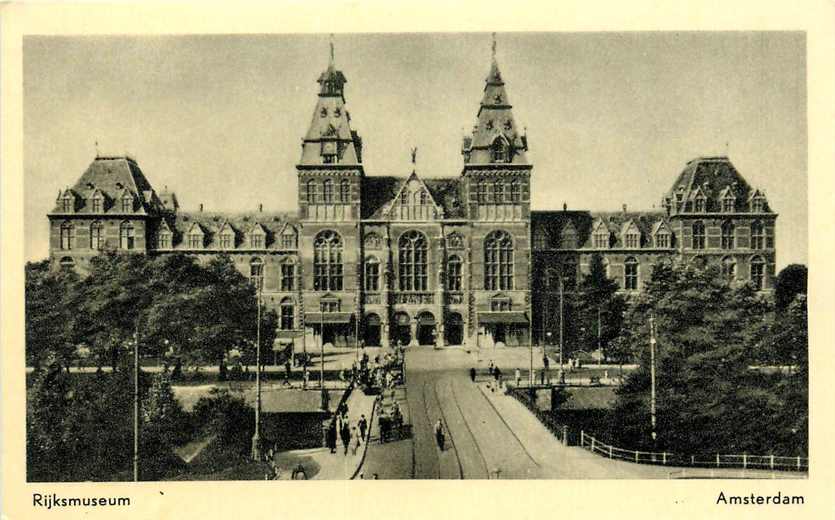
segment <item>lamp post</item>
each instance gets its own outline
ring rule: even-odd
[[[600,305],[598,305],[597,311],[597,318],[598,316],[597,325],[597,336],[598,358],[598,367],[602,364],[603,353],[602,348],[602,343],[601,339],[602,335],[602,324],[601,317],[602,311]]]
[[[324,383],[324,364],[325,360],[324,347],[324,308],[320,308],[321,311],[320,316],[320,335],[319,339],[320,347],[320,386],[321,408],[326,411],[329,405],[326,391]]]
[[[657,436],[656,431],[656,378],[655,355],[656,338],[655,335],[655,322],[654,315],[650,314],[649,322],[650,332],[651,373],[651,397],[650,401],[651,413],[651,435],[654,444]]]
[[[134,339],[133,343],[134,345],[134,412],[133,416],[134,424],[133,466],[134,479],[135,483],[139,481],[139,393],[139,362],[138,319],[135,325]]]
[[[559,308],[560,318],[559,341],[559,365],[560,363],[559,378],[560,382],[564,382],[563,361],[564,337],[564,283],[563,276],[559,275]]]
[[[255,421],[255,428],[252,440],[252,460],[261,461],[260,417],[261,409],[261,359],[260,355],[261,339],[260,335],[261,327],[261,296],[262,280],[259,280],[256,295],[257,304],[256,349],[256,398]]]

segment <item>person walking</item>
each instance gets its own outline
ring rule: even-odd
[[[326,434],[326,442],[327,446],[332,454],[336,452],[337,440],[337,430],[336,423],[335,419],[331,421]]]
[[[361,438],[357,431],[357,427],[355,425],[352,429],[352,437],[354,438],[354,442],[352,448],[352,455],[356,455],[357,452],[360,446],[361,440]]]
[[[550,371],[549,367],[550,365],[550,361],[547,355],[543,355],[543,363],[545,375],[545,379],[548,384],[550,384]]]
[[[492,378],[494,374],[494,365],[492,360],[491,359],[488,369],[488,373]]]
[[[469,369],[469,373],[471,381],[474,383],[476,378],[476,370],[473,366]]]
[[[437,444],[440,451],[444,452],[445,439],[444,428],[440,417],[435,424],[435,435]]]
[[[515,380],[515,386],[518,388],[520,386],[521,378],[521,372],[519,368],[517,368],[516,367],[514,376]]]
[[[290,385],[291,372],[292,368],[289,356],[286,361],[284,366],[285,370],[285,383],[286,385]]]
[[[360,434],[360,436],[364,441],[366,438],[366,432],[368,428],[368,422],[364,415],[365,414],[362,414],[360,419],[358,422],[358,426]]]
[[[344,455],[347,455],[349,446],[351,439],[351,432],[350,427],[347,421],[343,421],[341,430],[340,435],[343,444],[344,450]]]

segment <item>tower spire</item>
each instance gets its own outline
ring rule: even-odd
[[[494,31],[492,34],[491,55],[494,60],[495,60],[496,54],[496,34]]]
[[[333,33],[331,33],[329,37],[329,47],[330,53],[329,64],[330,66],[334,66],[335,61],[334,52],[334,42]]]

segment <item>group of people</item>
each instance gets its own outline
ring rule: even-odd
[[[348,407],[346,403],[342,403],[335,413],[333,418],[329,423],[326,435],[326,444],[332,454],[335,454],[337,450],[337,437],[341,440],[343,447],[343,454],[347,455],[350,447],[353,456],[355,455],[361,444],[367,440],[367,436],[369,432],[368,421],[363,413],[355,426],[352,426],[348,414]]]

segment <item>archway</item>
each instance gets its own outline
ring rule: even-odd
[[[408,314],[404,312],[395,312],[393,323],[391,327],[391,341],[392,345],[408,345],[411,341],[411,320]]]
[[[379,315],[373,313],[366,316],[363,339],[366,346],[381,346],[381,320]]]
[[[436,324],[434,316],[430,311],[424,311],[419,314],[417,318],[417,340],[419,345],[436,345]]]
[[[463,342],[463,321],[462,316],[458,313],[455,312],[448,314],[446,321],[444,332],[445,332],[445,345],[461,345]]]

